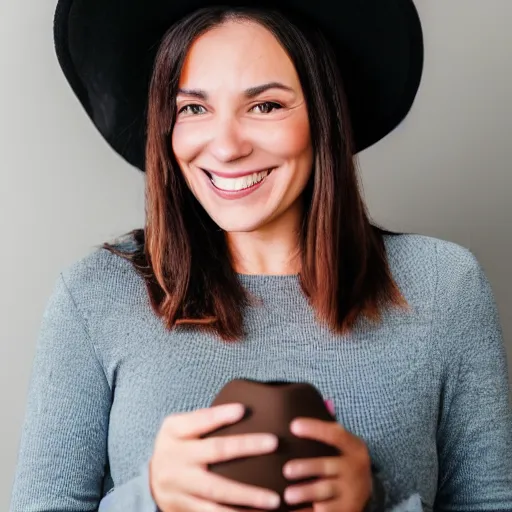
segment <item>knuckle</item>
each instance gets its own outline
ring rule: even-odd
[[[212,456],[216,459],[223,460],[231,454],[232,450],[230,449],[230,445],[224,437],[212,437],[211,440],[212,452]]]
[[[337,491],[336,485],[334,481],[330,480],[329,480],[322,481],[323,486],[319,487],[319,494],[321,495],[321,499],[325,500],[330,499],[336,497]]]
[[[223,510],[225,509],[221,507],[214,502],[206,501],[202,505],[202,511],[207,512],[219,512]]]
[[[163,421],[161,430],[167,434],[170,435],[174,434],[175,429],[176,417],[175,415],[169,415],[165,417]]]
[[[161,512],[178,512],[182,510],[182,507],[181,507],[176,493],[172,493],[166,497],[165,506],[164,510]]]
[[[204,492],[206,497],[210,500],[217,502],[222,502],[225,497],[225,493],[223,487],[220,483],[216,478],[207,478],[203,485]]]
[[[168,488],[170,482],[172,482],[172,475],[167,468],[157,467],[154,468],[152,475],[152,485],[156,491],[160,492]]]
[[[237,438],[238,448],[246,453],[252,453],[261,450],[263,437],[259,434],[249,435],[244,435]]]
[[[257,435],[244,435],[236,437],[233,441],[233,444],[238,453],[247,455],[257,453],[261,451],[262,445],[262,440],[261,436]]]
[[[249,436],[238,436],[233,438],[233,447],[239,452],[250,452],[254,447],[255,443],[253,438]]]

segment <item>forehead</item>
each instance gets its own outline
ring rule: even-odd
[[[288,54],[270,31],[256,22],[238,20],[227,22],[208,31],[197,38],[192,44],[187,54],[180,77],[180,86],[200,86],[206,89],[211,89],[217,86],[236,88],[244,88],[257,85],[263,81],[286,81],[291,85],[298,82],[295,68]]]

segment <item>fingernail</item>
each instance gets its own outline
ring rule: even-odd
[[[267,501],[267,505],[268,507],[273,509],[278,507],[280,504],[280,496],[275,494],[273,495],[268,497]]]
[[[224,412],[224,414],[228,419],[237,418],[242,414],[244,410],[244,406],[241,404],[229,404],[231,405],[227,405],[223,412]]]
[[[276,448],[278,444],[278,440],[276,436],[268,436],[263,439],[262,444],[264,449],[272,449]]]
[[[335,409],[333,401],[329,399],[328,399],[324,401],[327,408],[332,415],[335,415]]]

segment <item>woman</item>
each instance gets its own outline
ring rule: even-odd
[[[124,1],[122,14],[114,1],[60,1],[55,24],[58,55],[67,77],[96,126],[115,150],[147,173],[146,227],[89,255],[61,274],[45,314],[35,360],[10,512],[31,511],[228,511],[239,505],[263,511],[278,507],[275,493],[223,479],[206,471],[207,463],[274,451],[277,439],[264,433],[241,438],[201,439],[202,435],[242,418],[237,406],[208,407],[223,384],[237,377],[311,382],[334,402],[339,422],[299,421],[293,433],[333,444],[342,451],[339,457],[293,461],[283,469],[291,484],[284,498],[287,504],[313,502],[314,512],[378,510],[424,511],[512,510],[512,418],[508,397],[507,363],[496,306],[488,280],[473,253],[456,244],[420,235],[394,235],[370,224],[357,184],[354,154],[388,134],[408,112],[418,87],[422,61],[421,32],[414,8],[410,2],[340,2],[336,13],[319,4],[302,4],[284,17],[272,10],[211,8],[202,3],[186,6]],[[305,476],[317,476],[312,484],[293,484]],[[384,503],[376,496],[377,489],[385,489]]]

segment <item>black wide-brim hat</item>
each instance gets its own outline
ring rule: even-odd
[[[194,10],[210,5],[243,5],[244,1],[236,2],[151,0],[58,0],[54,21],[54,39],[58,60],[69,83],[94,124],[112,148],[133,165],[144,171],[147,101],[153,65],[161,38],[172,24]],[[412,0],[273,0],[272,8],[297,13],[318,27],[329,41],[338,57],[348,101],[356,152],[375,144],[397,127],[410,110],[419,87],[423,66],[423,38],[420,20]]]

